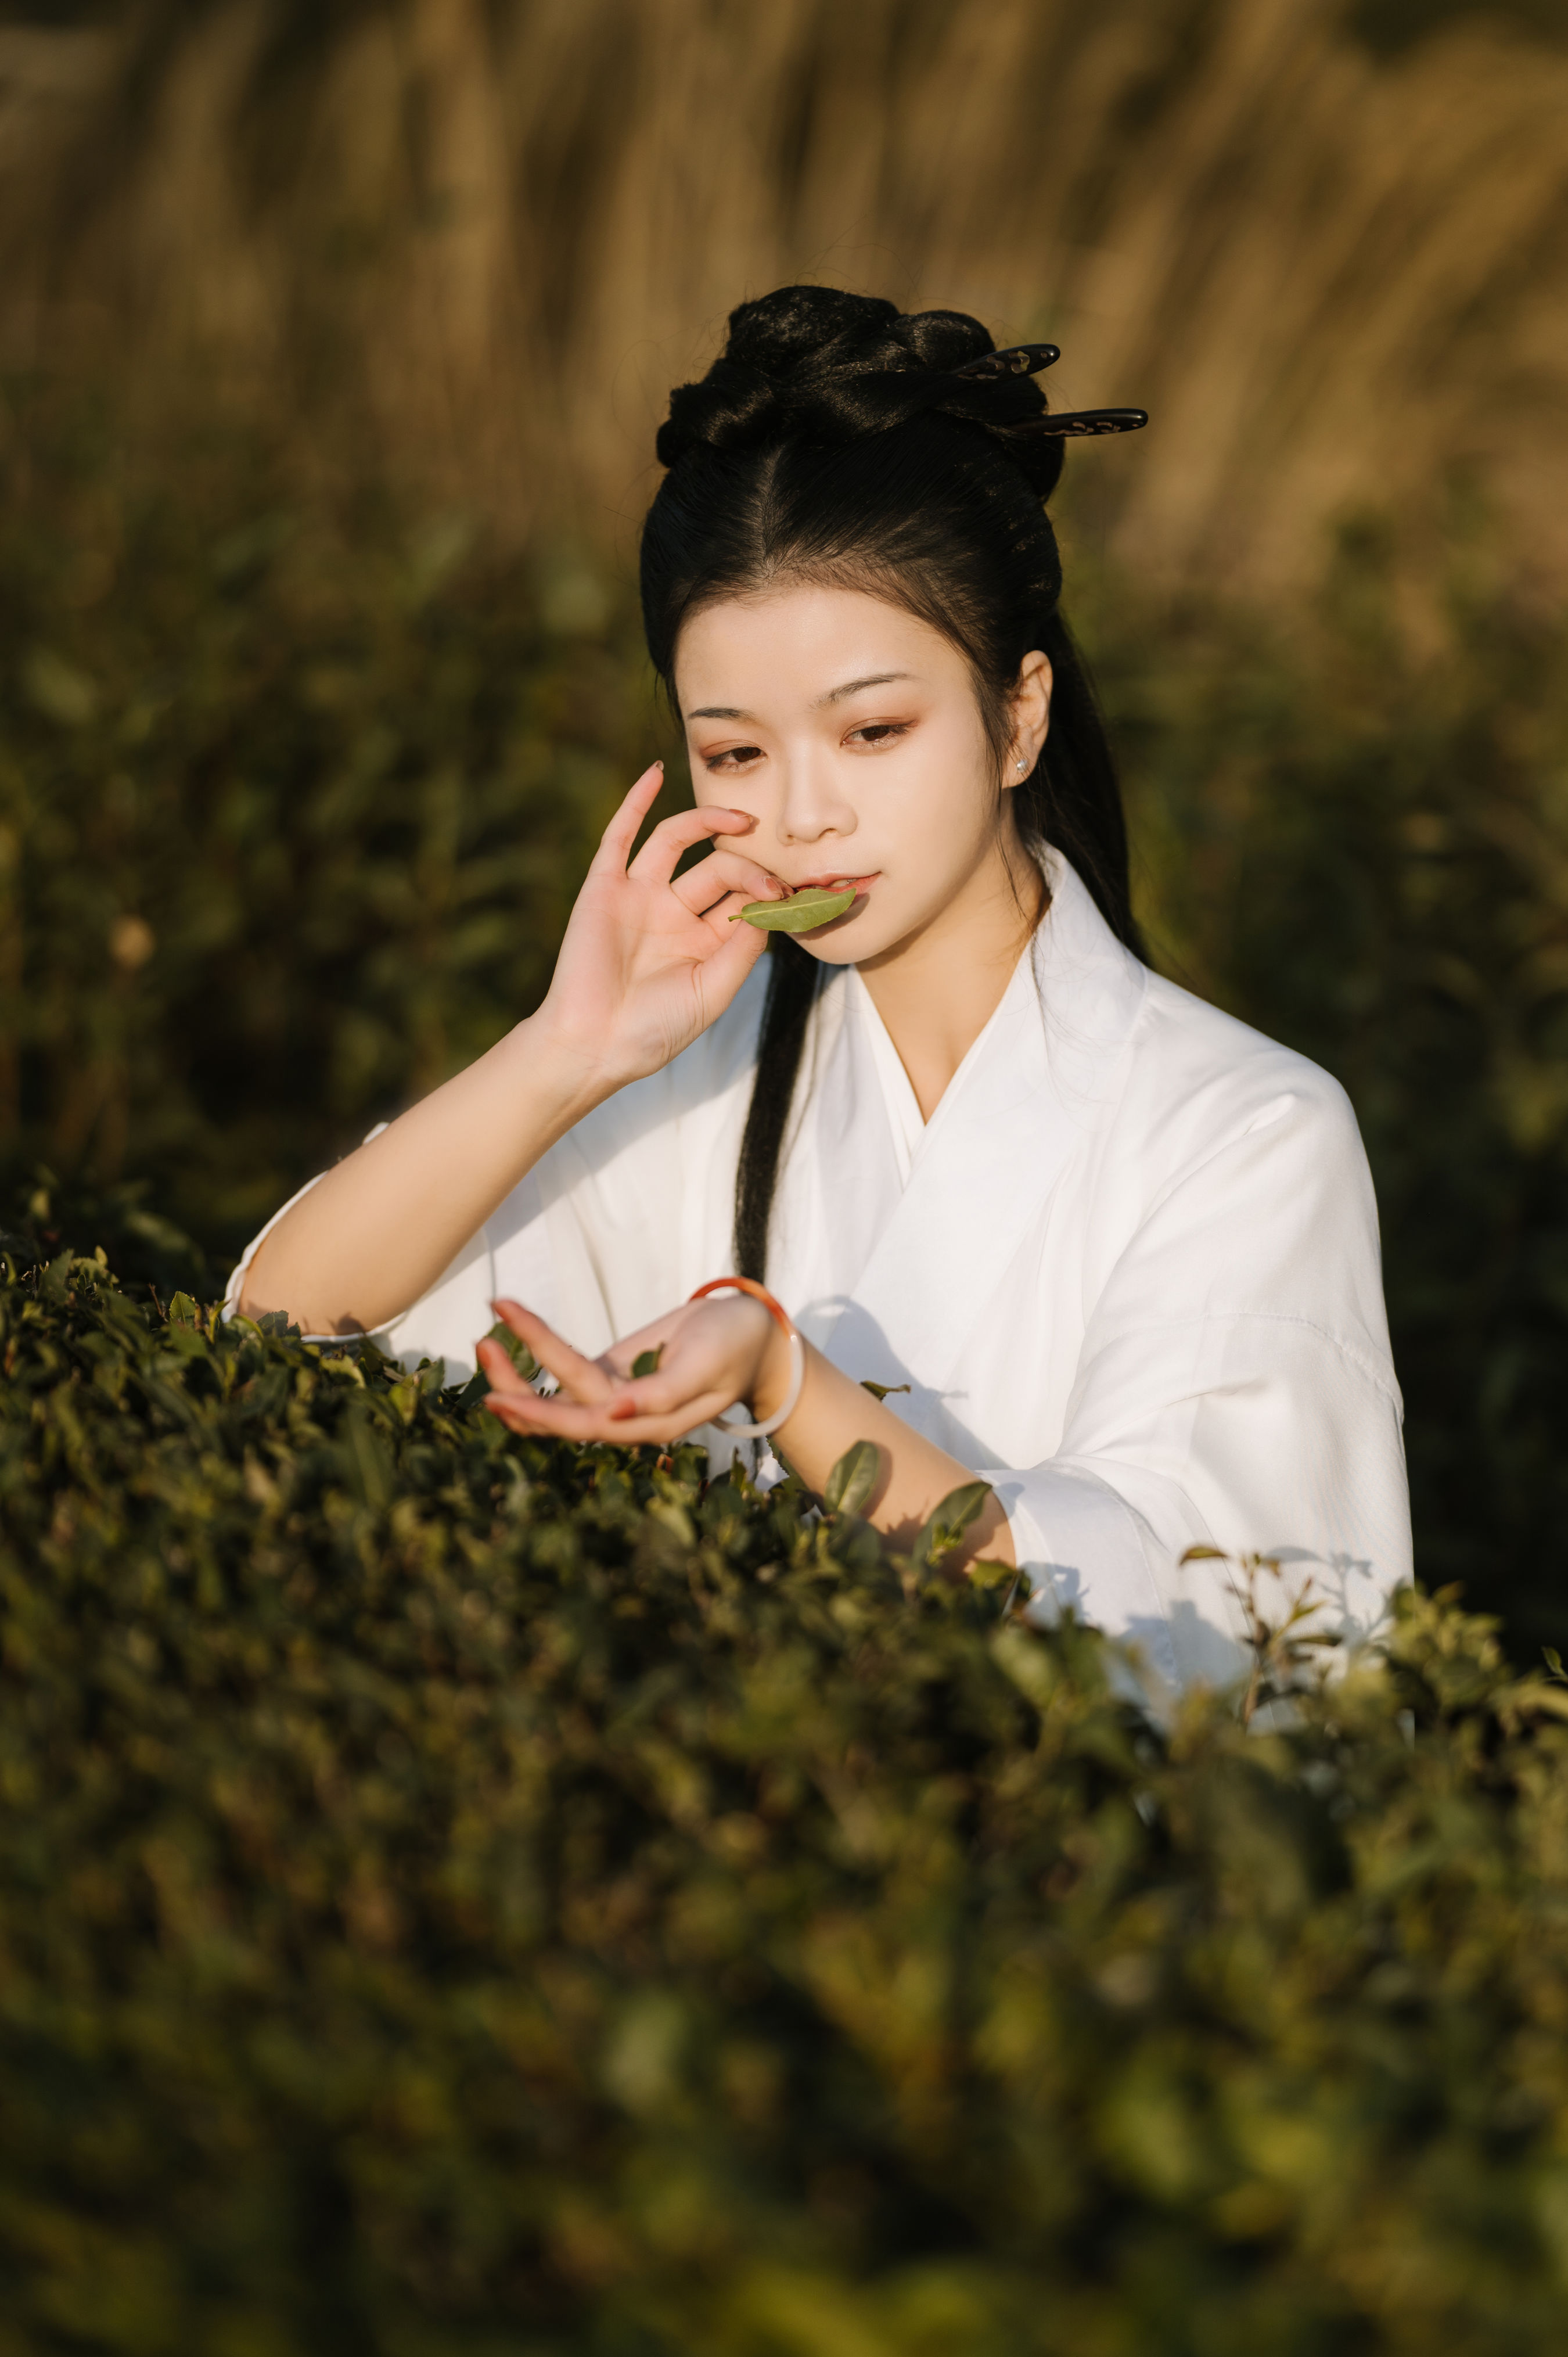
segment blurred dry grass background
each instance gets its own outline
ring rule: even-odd
[[[1057,399],[1144,402],[1156,420],[1144,445],[1096,457],[1095,540],[1147,577],[1251,589],[1300,582],[1321,560],[1325,521],[1369,502],[1430,532],[1435,493],[1458,472],[1498,510],[1515,581],[1541,596],[1568,584],[1568,61],[1562,0],[1457,10],[1432,0],[152,0],[123,10],[39,6],[0,31],[0,357],[11,370],[105,368],[151,425],[225,402],[287,436],[299,468],[332,476],[369,467],[431,498],[462,502],[516,535],[562,516],[604,538],[637,514],[647,486],[650,434],[670,382],[702,367],[739,295],[806,275],[973,309],[1012,335],[1048,331],[1065,345]]]

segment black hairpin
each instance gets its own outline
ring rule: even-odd
[[[951,373],[961,378],[972,380],[993,380],[1010,375],[1031,375],[1053,365],[1060,357],[1059,348],[1048,343],[1021,345],[983,355],[956,368]]]
[[[1140,430],[1148,424],[1148,413],[1135,408],[1114,408],[1070,413],[1048,414],[1017,422],[998,429],[1010,435],[1049,437],[1103,436]]]

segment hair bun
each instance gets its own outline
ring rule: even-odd
[[[833,349],[886,345],[903,317],[892,302],[816,285],[791,285],[740,305],[730,315],[725,357],[774,376],[786,377],[801,363]]]
[[[741,305],[731,314],[725,349],[702,381],[675,388],[655,447],[667,468],[693,448],[731,450],[795,436],[834,444],[892,429],[925,413],[940,414],[987,429],[1043,499],[1058,479],[1066,435],[1124,431],[1146,421],[1140,411],[1101,411],[1053,418],[1032,376],[1058,357],[1051,345],[1023,345],[1000,355],[982,322],[949,309],[902,315],[891,302],[813,285],[793,285]],[[976,365],[994,355],[994,368]]]

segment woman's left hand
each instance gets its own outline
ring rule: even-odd
[[[787,1336],[760,1302],[743,1295],[689,1302],[590,1360],[573,1349],[542,1320],[513,1300],[497,1301],[496,1313],[560,1386],[554,1394],[543,1398],[522,1378],[499,1341],[480,1342],[478,1360],[492,1388],[485,1405],[515,1432],[575,1440],[666,1445],[745,1401],[764,1419],[782,1401],[791,1375]],[[656,1372],[634,1378],[633,1363],[650,1351],[660,1354]]]
[[[511,1299],[494,1304],[499,1317],[561,1387],[544,1398],[521,1375],[500,1342],[480,1342],[478,1361],[492,1387],[486,1405],[519,1434],[567,1439],[666,1447],[745,1401],[764,1423],[784,1405],[794,1371],[788,1335],[762,1304],[747,1295],[721,1295],[686,1303],[591,1360],[576,1351],[541,1319]],[[973,1478],[966,1469],[807,1344],[803,1388],[773,1441],[807,1488],[821,1497],[835,1464],[854,1443],[869,1440],[877,1449],[881,1469],[876,1487],[862,1511],[895,1546],[909,1548],[940,1501]],[[954,1576],[982,1553],[1011,1564],[1015,1559],[1006,1515],[993,1495],[945,1567]],[[644,1352],[659,1352],[657,1372],[635,1378],[630,1369]]]

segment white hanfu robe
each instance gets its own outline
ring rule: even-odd
[[[1063,1606],[1140,1648],[1150,1667],[1171,1684],[1229,1681],[1243,1665],[1246,1627],[1232,1565],[1179,1559],[1193,1545],[1283,1555],[1326,1602],[1321,1622],[1353,1639],[1372,1630],[1412,1566],[1401,1404],[1389,1348],[1373,1188],[1353,1114],[1340,1086],[1318,1068],[1148,971],[1115,940],[1069,863],[1049,852],[1051,902],[1003,998],[927,1123],[865,985],[852,966],[832,971],[813,1010],[776,1195],[768,1279],[808,1338],[850,1377],[911,1388],[888,1407],[994,1487],[1045,1611]],[[767,980],[760,963],[725,1013],[672,1063],[599,1105],[546,1154],[426,1294],[375,1340],[408,1364],[443,1357],[452,1380],[471,1371],[497,1296],[518,1297],[588,1355],[666,1312],[705,1279],[731,1271],[735,1186]]]

